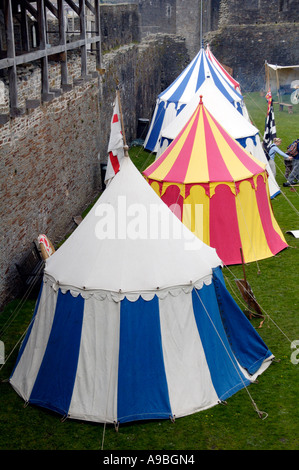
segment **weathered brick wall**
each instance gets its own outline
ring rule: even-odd
[[[184,40],[177,37],[159,35],[139,44],[127,45],[103,56],[104,75],[84,83],[63,94],[22,116],[11,120],[0,128],[0,215],[1,219],[0,240],[0,305],[3,305],[12,292],[16,296],[19,278],[15,266],[26,252],[39,233],[46,233],[55,244],[62,239],[70,228],[73,216],[80,214],[99,192],[101,187],[100,163],[106,159],[113,102],[115,98],[116,84],[120,85],[127,142],[135,138],[138,118],[151,118],[157,95],[176,78],[177,74],[185,67],[188,60]],[[36,77],[34,69],[32,76],[35,84]]]
[[[70,228],[72,217],[78,214],[100,189],[99,170],[99,163],[96,157],[99,144],[99,133],[98,92],[97,81],[93,80],[34,110],[30,113],[12,120],[0,129],[1,158],[0,162],[1,214],[0,250],[1,292],[3,298],[16,286],[13,280],[18,280],[15,263],[19,262],[39,233],[46,233],[55,242],[63,237]]]

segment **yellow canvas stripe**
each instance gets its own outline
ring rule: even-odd
[[[260,216],[256,199],[256,191],[252,189],[251,183],[248,181],[244,181],[240,183],[240,190],[236,198],[236,206],[239,228],[244,258],[244,262],[249,262],[270,257],[273,255],[268,245],[264,232]]]
[[[201,107],[196,134],[195,135],[192,152],[187,172],[185,178],[185,183],[205,182],[209,182],[209,175],[205,136],[203,120],[203,116],[202,107]]]
[[[183,217],[182,221],[186,227],[187,227],[200,239],[205,243],[209,245],[210,240],[209,231],[209,222],[210,200],[208,196],[207,196],[203,187],[199,185],[194,185],[191,189],[188,197],[184,200],[183,211]]]
[[[283,234],[274,215],[272,207],[270,200],[270,193],[269,189],[268,182],[266,182],[266,189],[269,202],[271,218],[272,224],[274,229],[279,235],[284,242],[287,243]]]
[[[155,192],[156,192],[159,197],[160,197],[160,187],[158,182],[152,181],[150,185]]]
[[[186,138],[187,138],[194,120],[194,114],[188,124],[186,128],[181,136],[165,159],[149,176],[149,178],[161,181],[163,181],[171,169],[179,155],[185,142]]]
[[[231,148],[229,144],[216,126],[214,122],[209,113],[206,113],[208,121],[211,127],[211,129],[219,149],[223,160],[226,166],[234,181],[238,181],[248,178],[253,175],[243,164],[235,153]],[[237,146],[239,146],[240,150],[247,153],[241,145],[236,141]]]

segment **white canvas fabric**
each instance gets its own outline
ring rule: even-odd
[[[75,419],[79,418],[89,421],[108,422],[112,423],[117,421],[117,402],[119,334],[120,302],[115,302],[106,298],[100,301],[93,296],[85,301],[79,361],[73,393],[69,411],[69,416]]]
[[[89,213],[73,233],[55,253],[46,261],[45,274],[63,291],[69,289],[74,293],[83,291],[83,298],[95,294],[123,296],[129,293],[133,295],[162,293],[166,289],[182,286],[193,286],[207,276],[211,276],[212,268],[221,265],[221,261],[213,248],[206,245],[190,232],[159,198],[136,168],[129,157],[125,157],[120,170]]]
[[[11,380],[11,384],[25,401],[28,401],[39,369],[44,356],[48,341],[55,312],[57,297],[57,292],[53,291],[50,284],[44,286],[39,305],[39,310],[40,314],[36,316],[29,339],[24,352],[16,369]],[[32,327],[30,323],[29,328]]]
[[[182,292],[176,297],[169,295],[164,299],[159,302],[163,352],[170,402],[172,408],[176,417],[183,416],[215,405],[220,401],[214,388],[206,358],[198,331],[193,313],[192,296]]]

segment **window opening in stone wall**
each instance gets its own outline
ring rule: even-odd
[[[171,18],[171,12],[172,14],[171,9],[171,5],[167,4],[166,7],[166,18]]]

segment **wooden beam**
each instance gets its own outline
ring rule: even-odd
[[[81,47],[81,76],[83,77],[87,76],[87,57],[86,36],[86,24],[85,22],[86,18],[85,13],[85,1],[83,0],[79,0],[79,10],[80,32],[80,39],[84,41],[84,43]]]
[[[96,68],[101,70],[102,66],[101,47],[101,34],[100,15],[100,9],[99,0],[95,0],[95,25],[96,35],[100,38],[96,43]]]
[[[78,16],[79,14],[79,9],[77,5],[71,0],[65,0],[68,5],[75,11]]]
[[[57,3],[58,10],[59,32],[59,44],[63,46],[65,50],[63,59],[61,62],[61,83],[62,87],[63,87],[68,84],[68,78],[67,57],[67,53],[65,48],[66,44],[65,24],[64,15],[63,0],[58,0]]]
[[[94,36],[96,37],[86,38],[86,41],[82,40],[78,40],[70,43],[66,43],[66,45],[61,45],[53,46],[50,48],[43,50],[39,50],[31,52],[15,57],[15,59],[7,58],[0,60],[0,70],[10,67],[15,63],[19,65],[41,59],[43,57],[61,53],[65,51],[73,50],[79,48],[85,44],[91,44],[99,42],[101,40],[100,36]]]
[[[45,0],[45,8],[46,6],[57,19],[58,17],[58,11],[56,7],[48,0]]]
[[[28,25],[28,21],[26,8],[24,4],[22,2],[21,4],[21,34],[22,46],[22,50],[28,52],[29,50],[29,42]]]
[[[16,64],[15,59],[15,52],[14,29],[13,22],[12,5],[11,0],[5,0],[4,7],[4,17],[6,33],[7,49],[7,57],[12,60],[12,64],[8,69],[9,87],[10,109],[11,114],[15,116],[15,112],[18,108],[17,78]]]
[[[24,0],[24,2],[23,2],[25,7],[36,20],[37,20],[37,11],[31,4],[28,0]]]
[[[85,5],[86,3],[87,9],[88,7],[90,11],[94,14],[95,14],[95,8],[90,3],[88,0],[85,0]],[[97,0],[95,0],[95,3],[97,3]]]
[[[42,101],[48,101],[55,96],[51,95],[49,89],[49,78],[48,61],[48,57],[46,51],[46,22],[45,15],[44,0],[37,0],[38,23],[39,47],[40,50],[44,51],[44,53],[41,57],[41,91]]]

